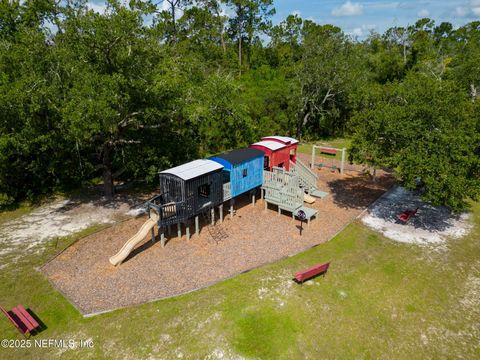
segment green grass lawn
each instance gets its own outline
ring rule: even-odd
[[[21,203],[16,206],[14,210],[0,212],[0,224],[1,224],[8,221],[13,220],[23,215],[28,213],[32,210],[32,206],[26,203]]]
[[[0,359],[39,358],[51,359],[59,357],[67,359],[100,358],[138,359],[151,358],[214,358],[222,353],[226,359],[241,356],[248,358],[271,359],[379,358],[392,359],[448,358],[480,358],[480,303],[478,298],[480,275],[480,204],[473,207],[475,227],[466,238],[448,242],[448,250],[440,251],[389,241],[359,223],[353,223],[331,241],[298,255],[241,275],[206,289],[179,297],[137,306],[90,318],[83,318],[49,283],[36,269],[76,238],[99,229],[92,227],[78,236],[51,241],[40,256],[24,256],[0,272],[0,296],[2,304],[9,308],[21,303],[32,308],[48,327],[34,339],[93,339],[94,348],[73,350],[47,349],[0,350]],[[316,263],[332,260],[332,265],[326,277],[317,278],[300,286],[290,282],[291,274]],[[1,338],[22,339],[5,318],[0,317]]]
[[[330,147],[339,148],[337,149],[347,148],[347,150],[350,145],[351,141],[350,139],[337,138],[333,139],[320,140],[313,142],[301,143],[298,148],[298,152],[307,154],[311,155],[312,151],[312,146],[314,145]],[[341,154],[339,151],[335,156],[320,154],[320,152],[317,148],[316,156],[322,156],[328,158],[335,158],[339,160],[341,159]]]

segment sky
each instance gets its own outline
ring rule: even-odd
[[[480,0],[401,0],[397,1],[379,0],[364,1],[360,0],[274,0],[274,5],[276,12],[272,23],[277,24],[291,14],[296,14],[305,19],[312,20],[320,24],[332,24],[338,26],[346,33],[361,40],[365,38],[372,30],[381,33],[393,26],[406,26],[414,24],[418,19],[427,17],[434,20],[438,24],[444,21],[450,22],[456,27],[461,26],[471,21],[480,20]],[[106,8],[103,0],[90,0],[89,6],[96,11],[101,12]],[[166,2],[162,5],[166,7]]]
[[[398,1],[376,0],[365,1],[357,0],[346,1],[342,0],[274,0],[276,11],[273,21],[277,23],[290,14],[299,14],[302,18],[312,20],[320,24],[332,24],[340,27],[345,33],[362,39],[372,30],[382,33],[391,26],[406,26],[414,24],[418,19],[426,17],[433,19],[438,24],[444,21],[450,22],[456,27],[461,26],[471,21],[480,20],[480,0],[439,0],[435,1],[423,0],[402,0]]]

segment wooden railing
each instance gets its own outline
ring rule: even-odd
[[[229,182],[223,184],[223,200],[225,201],[231,199],[231,183]]]
[[[318,176],[310,169],[303,163],[297,158],[296,163],[290,162],[290,168],[291,172],[299,176],[299,180],[301,185],[309,189],[316,188],[317,184]]]
[[[264,182],[262,187],[265,191],[265,201],[278,205],[281,208],[290,211],[294,211],[303,205],[303,190],[300,188],[298,176],[279,168],[274,168],[272,172],[264,171]]]

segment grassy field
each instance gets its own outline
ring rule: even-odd
[[[151,303],[85,319],[49,284],[37,269],[56,253],[78,238],[99,229],[95,226],[74,237],[52,240],[38,256],[28,255],[2,269],[0,276],[0,296],[2,305],[9,308],[21,303],[32,308],[48,328],[33,339],[93,339],[94,349],[0,349],[0,359],[50,359],[59,357],[67,359],[91,358],[150,359],[257,358],[263,359],[376,358],[408,359],[423,358],[480,358],[480,237],[480,204],[473,207],[475,227],[469,235],[463,239],[449,242],[447,251],[391,242],[358,223],[353,223],[331,241],[298,255],[244,274],[206,289],[176,298]],[[291,282],[291,274],[315,263],[329,260],[333,261],[327,277],[317,278],[300,286]],[[22,339],[5,318],[0,317],[1,339]]]
[[[298,148],[298,152],[307,154],[311,155],[312,151],[312,146],[315,145],[321,146],[332,147],[340,149],[344,148],[348,148],[352,140],[348,139],[336,138],[329,140],[321,140],[313,142],[301,143]],[[322,156],[328,158],[335,158],[339,160],[341,159],[341,153],[339,152],[334,156],[322,154],[321,155],[319,150],[317,150],[316,153],[317,156]]]

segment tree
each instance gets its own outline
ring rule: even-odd
[[[271,41],[269,47],[274,54],[275,60],[271,59],[271,64],[275,67],[290,68],[301,59],[302,53],[302,29],[303,21],[298,15],[289,15],[286,19],[279,24],[273,27],[270,32]]]
[[[474,116],[474,110],[467,96],[454,82],[444,81],[410,72],[404,81],[391,83],[369,93],[365,102],[371,104],[355,114],[350,125],[353,132],[353,139],[350,151],[351,159],[377,167],[386,167],[394,169],[396,176],[407,189],[415,189],[420,178],[424,186],[423,198],[435,205],[447,205],[455,211],[461,211],[466,207],[468,199],[476,199],[480,194],[480,160],[478,156],[479,139],[478,121]]]
[[[311,132],[317,136],[331,136],[343,131],[346,124],[348,103],[347,92],[354,84],[356,73],[356,53],[350,41],[339,28],[329,25],[321,26],[306,20],[303,29],[303,56],[297,67],[298,99],[299,108],[298,113],[297,137],[301,138],[306,128],[310,128]]]
[[[167,23],[167,37],[171,42],[176,43],[178,40],[178,31],[177,26],[178,18],[178,14],[180,11],[184,11],[187,7],[191,5],[193,0],[162,0],[161,2],[165,10],[160,12],[161,21]]]
[[[179,22],[179,26],[181,33],[181,40],[190,43],[190,52],[202,52],[206,58],[211,59],[218,60],[218,48],[219,46],[224,57],[227,51],[227,46],[225,38],[225,27],[228,17],[223,12],[220,1],[215,0],[197,0],[194,5],[185,10],[183,15]]]
[[[238,62],[240,71],[241,71],[243,62],[243,55],[246,50],[247,60],[248,60],[250,46],[251,46],[255,35],[259,32],[265,32],[271,27],[270,18],[275,14],[275,10],[272,6],[274,0],[224,0],[227,6],[230,6],[235,13],[234,17],[230,18],[230,27],[229,32],[232,37],[237,39],[238,47]]]
[[[477,101],[480,96],[480,63],[478,60],[480,57],[480,20],[466,25],[456,30],[453,36],[456,39],[455,44],[456,49],[455,54],[450,65],[451,71],[449,74],[449,78],[451,78],[458,82],[469,94],[472,100],[473,101]]]
[[[55,58],[55,50],[49,38],[49,31],[44,25],[45,19],[50,19],[56,11],[49,2],[24,2],[1,2],[0,11],[0,109],[1,115],[0,120],[0,206],[7,206],[16,201],[26,197],[32,200],[35,195],[48,193],[55,189],[79,185],[81,177],[81,170],[77,165],[78,158],[63,125],[60,108],[63,97],[62,89],[64,85],[58,78],[58,63]]]
[[[152,91],[152,74],[151,69],[158,59],[152,42],[146,35],[142,20],[143,12],[136,9],[130,10],[114,1],[110,1],[105,14],[98,14],[84,8],[73,9],[66,20],[64,33],[57,36],[55,40],[61,54],[67,80],[71,84],[66,94],[62,113],[69,132],[79,146],[87,150],[93,147],[98,161],[93,167],[101,169],[107,198],[112,198],[114,194],[114,169],[120,155],[124,157],[131,146],[142,146],[142,131],[146,128],[160,126],[158,113],[162,106],[158,102],[160,96]]]

